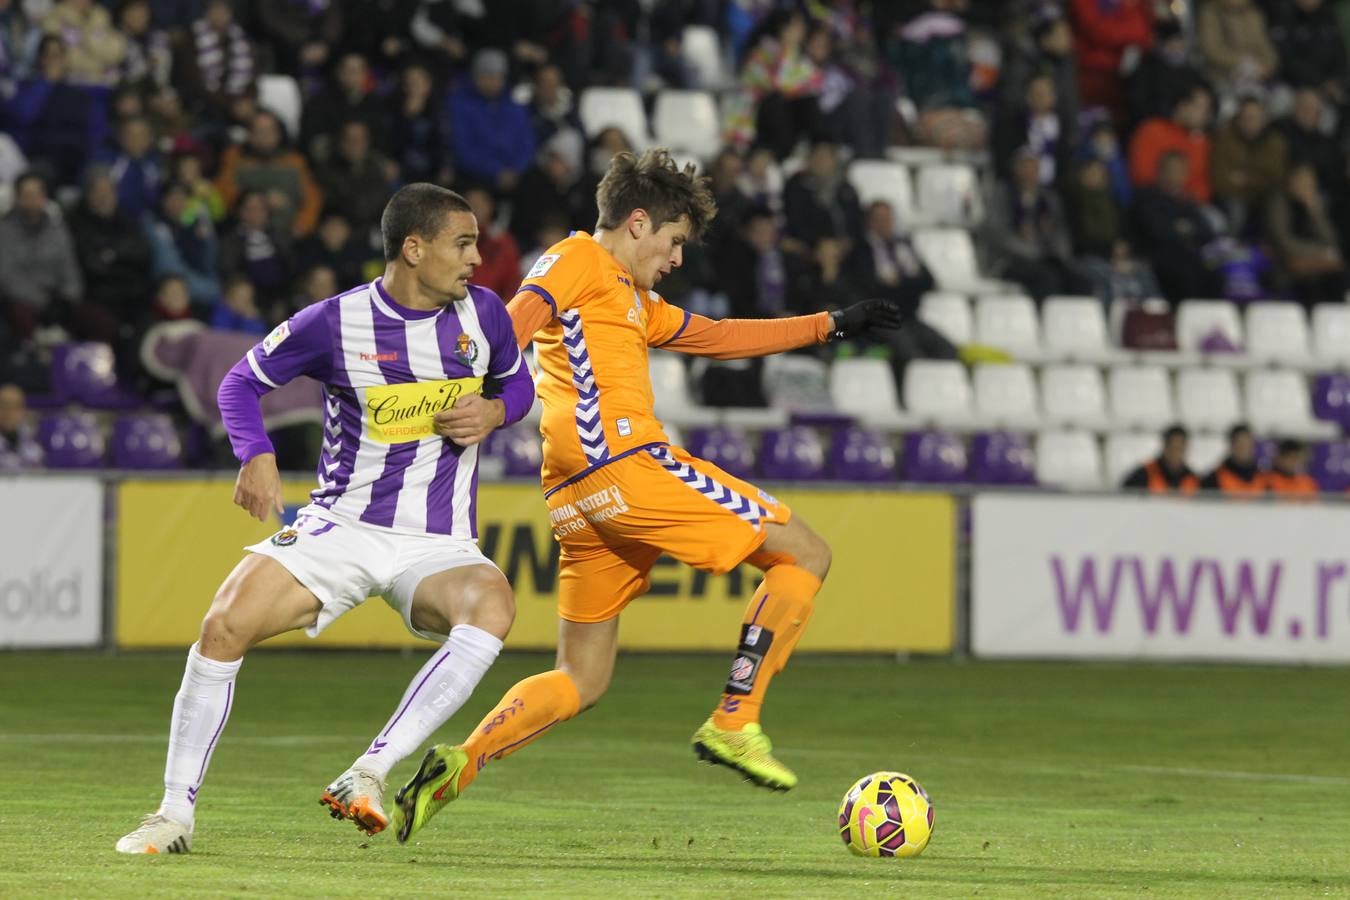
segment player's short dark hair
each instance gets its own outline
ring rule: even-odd
[[[716,205],[707,178],[698,175],[692,163],[680,169],[666,148],[652,148],[637,156],[626,151],[616,155],[597,189],[596,198],[599,211],[596,229],[617,229],[635,209],[645,209],[655,229],[684,217],[689,219],[691,240],[697,240],[705,231],[716,215]]]
[[[472,212],[469,203],[457,192],[426,182],[405,185],[393,195],[385,207],[381,219],[381,229],[386,263],[399,258],[404,241],[409,236],[415,234],[432,241],[445,226],[448,216],[457,212]]]
[[[1162,437],[1164,444],[1169,443],[1174,437],[1189,438],[1189,431],[1184,427],[1180,425],[1173,425],[1164,430]]]

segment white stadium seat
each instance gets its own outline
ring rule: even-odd
[[[1072,425],[1093,430],[1103,430],[1110,422],[1106,414],[1106,391],[1100,371],[1095,366],[1083,365],[1046,366],[1041,370],[1040,393],[1045,419],[1053,425]]]
[[[690,153],[702,159],[710,160],[718,153],[722,145],[717,108],[712,95],[702,91],[663,90],[657,97],[653,113],[652,126],[657,144]]]
[[[832,405],[830,390],[830,367],[828,363],[814,357],[800,354],[774,354],[764,358],[763,382],[766,398],[772,406],[790,410],[829,410]]]
[[[972,391],[965,367],[959,362],[952,360],[915,359],[906,366],[904,381],[904,408],[910,415],[926,422],[933,422],[955,429],[969,428],[972,424]]]
[[[1107,383],[1110,415],[1115,424],[1122,427],[1137,427],[1155,430],[1174,423],[1177,419],[1171,384],[1166,370],[1160,366],[1118,366],[1110,370]]]
[[[944,226],[974,227],[984,222],[985,212],[981,190],[975,168],[957,163],[921,166],[915,175],[918,217],[923,223]]]
[[[1200,352],[1200,346],[1206,337],[1216,331],[1224,335],[1233,346],[1241,351],[1245,345],[1243,325],[1235,303],[1225,300],[1192,300],[1183,300],[1179,305],[1176,316],[1176,324],[1178,347],[1183,351]]]
[[[1243,410],[1238,382],[1234,373],[1226,369],[1203,369],[1185,368],[1178,373],[1176,387],[1179,417],[1184,425],[1195,430],[1224,431],[1243,418]]]
[[[1350,303],[1322,303],[1314,306],[1312,313],[1312,340],[1314,357],[1323,364],[1344,365],[1350,364]]]
[[[1030,367],[1022,363],[978,365],[974,370],[973,379],[974,406],[977,420],[981,427],[993,426],[1018,430],[1033,430],[1040,425],[1039,407],[1036,384]]]
[[[917,312],[917,318],[939,332],[953,344],[959,347],[971,343],[973,338],[973,316],[969,299],[965,295],[939,292],[929,292],[922,297]]]
[[[941,290],[970,294],[994,293],[1004,289],[1004,285],[996,280],[985,278],[980,274],[970,233],[963,229],[937,228],[926,228],[914,231],[912,238],[915,250],[930,270]]]
[[[1055,359],[1099,363],[1122,361],[1127,355],[1112,345],[1108,335],[1105,311],[1100,299],[1089,296],[1050,296],[1043,301],[1041,319],[1044,350],[1047,357]]]
[[[1310,358],[1310,337],[1307,318],[1301,305],[1290,302],[1252,302],[1246,309],[1247,354],[1259,362],[1278,362],[1281,366],[1307,367],[1314,366]]]
[[[863,159],[854,161],[848,166],[847,178],[856,191],[864,208],[875,201],[886,201],[892,208],[897,229],[901,233],[909,233],[917,223],[910,172],[904,165],[884,160]]]
[[[1113,432],[1107,436],[1105,443],[1104,462],[1106,482],[1108,486],[1119,486],[1132,471],[1141,465],[1157,457],[1161,450],[1162,442],[1160,434],[1139,432]]]
[[[976,342],[1008,351],[1021,360],[1041,360],[1044,356],[1040,333],[1040,325],[1035,305],[1029,297],[1014,295],[978,296],[974,306]]]
[[[257,78],[258,107],[272,112],[281,120],[291,141],[298,141],[302,112],[302,93],[295,79],[289,75],[279,74],[263,74]]]
[[[1308,385],[1303,375],[1293,370],[1269,370],[1248,373],[1245,386],[1246,417],[1255,432],[1262,435],[1298,437],[1310,440],[1329,439],[1339,435],[1339,430],[1333,423],[1314,420],[1312,416]]]
[[[698,404],[691,393],[684,363],[681,356],[668,351],[653,350],[650,354],[649,370],[655,402],[654,410],[658,419],[678,427],[705,424],[713,418],[711,412]]]
[[[594,137],[609,127],[617,127],[623,132],[636,149],[643,150],[650,144],[647,119],[641,97],[636,90],[629,88],[589,87],[582,92],[578,108],[578,113],[587,137]]]
[[[1056,430],[1039,433],[1037,438],[1035,472],[1038,483],[1049,486],[1076,489],[1094,489],[1102,487],[1102,464],[1096,438],[1086,431]]]
[[[1228,454],[1228,442],[1225,435],[1209,432],[1190,434],[1186,456],[1186,463],[1191,470],[1202,478],[1218,466]]]
[[[886,361],[874,358],[849,358],[835,361],[830,370],[830,394],[836,411],[852,416],[868,426],[885,430],[898,430],[915,425],[916,419],[901,412],[892,369]]]
[[[709,26],[692,25],[684,27],[681,48],[684,61],[696,74],[700,87],[705,90],[717,90],[725,86],[726,78],[723,54],[717,30]]]

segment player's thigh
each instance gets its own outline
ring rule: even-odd
[[[198,651],[210,659],[235,660],[248,648],[272,636],[311,625],[316,621],[321,608],[320,600],[282,565],[273,558],[251,552],[241,560],[219,588],[203,621]]]
[[[600,623],[617,617],[630,602],[646,593],[650,586],[649,572],[661,553],[659,548],[637,543],[607,545],[592,536],[590,541],[573,534],[562,541],[558,590],[558,611],[561,619],[579,623]]]
[[[422,577],[413,592],[409,622],[415,632],[433,635],[447,635],[455,625],[470,624],[504,640],[514,620],[514,599],[512,589],[502,572],[492,564],[475,564],[440,570]]]
[[[567,673],[577,687],[581,709],[586,709],[594,705],[606,691],[611,681],[616,658],[619,618],[615,617],[599,622],[575,622],[561,619],[559,625],[557,668]]]
[[[832,559],[830,548],[823,538],[798,517],[794,517],[785,523],[772,523],[766,526],[766,536],[759,550],[750,556],[748,561],[762,569],[781,563],[799,566],[823,581],[828,573]]]

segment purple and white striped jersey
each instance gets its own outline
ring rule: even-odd
[[[257,397],[302,374],[324,383],[326,395],[324,442],[317,470],[319,483],[311,501],[336,517],[406,533],[429,533],[475,538],[479,446],[463,447],[430,432],[431,415],[452,405],[458,395],[479,391],[485,374],[500,381],[507,425],[522,418],[534,401],[534,388],[502,300],[489,289],[470,284],[468,297],[437,311],[411,310],[396,303],[377,280],[301,310],[253,347],[223,380],[219,393],[222,417],[240,463],[272,448],[263,429]]]

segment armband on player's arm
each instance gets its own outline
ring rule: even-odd
[[[772,319],[732,319],[714,320],[698,315],[690,315],[686,324],[672,339],[656,346],[688,354],[721,359],[732,359],[762,356],[826,342],[834,331],[831,313],[823,312],[807,316]]]
[[[511,319],[518,347],[523,350],[533,341],[534,335],[556,317],[556,307],[552,298],[545,292],[532,286],[526,286],[519,291],[506,306]]]
[[[217,401],[223,423],[235,455],[242,465],[260,454],[275,452],[264,427],[260,402],[262,396],[273,388],[255,376],[246,357],[238,362],[223,378],[217,393]]]

